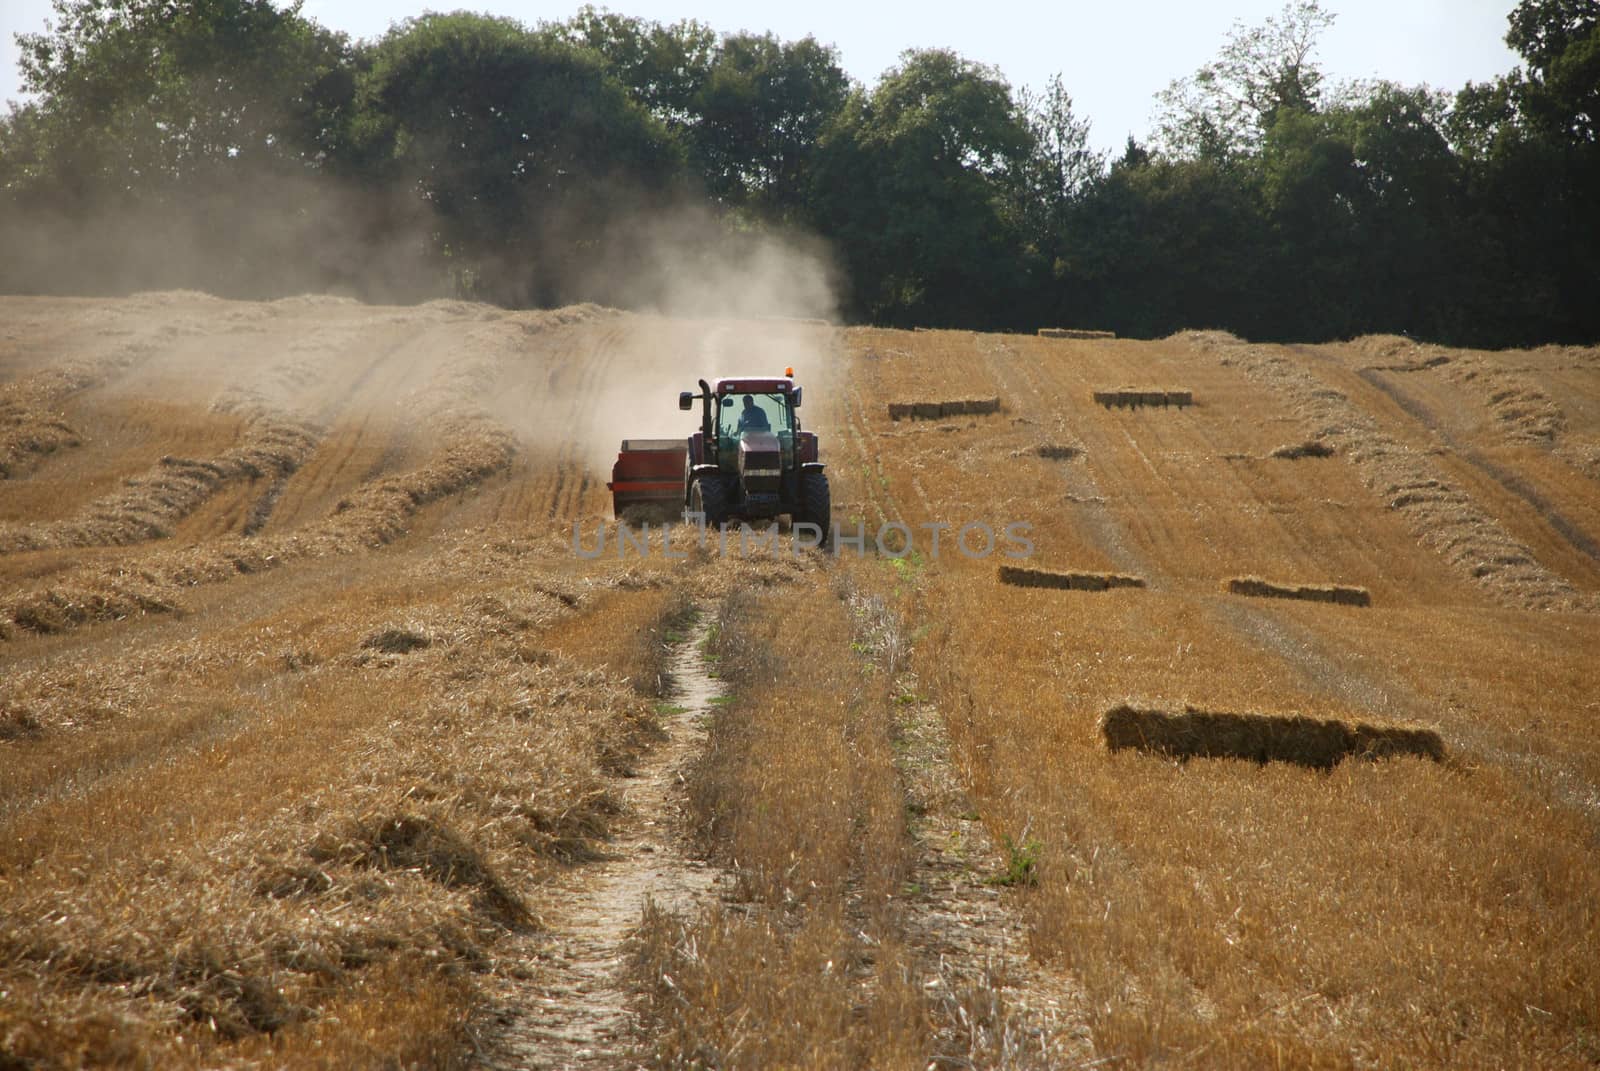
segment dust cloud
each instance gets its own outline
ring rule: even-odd
[[[549,429],[576,426],[583,467],[594,479],[608,479],[622,439],[684,439],[699,426],[699,405],[690,413],[678,410],[678,392],[698,389],[697,381],[737,375],[777,376],[792,367],[809,400],[801,413],[802,427],[817,431],[818,400],[831,393],[836,361],[837,273],[824,244],[799,232],[737,232],[697,205],[631,216],[608,235],[607,254],[573,281],[575,289],[597,301],[634,312],[616,325],[616,338],[585,358],[601,365],[586,376],[578,368],[557,368],[542,403],[507,417],[525,444],[554,450],[562,444],[549,442]],[[554,412],[576,416],[575,422],[550,418]]]
[[[136,292],[192,289],[231,299],[260,300],[309,293],[342,295],[373,303],[409,303],[450,295],[449,281],[429,261],[430,212],[409,193],[350,186],[321,176],[291,174],[238,176],[225,184],[195,187],[172,197],[106,196],[78,203],[73,210],[11,211],[0,215],[0,292],[21,295],[121,296]]]
[[[119,376],[123,393],[237,409],[242,399],[215,396],[233,374],[255,365],[251,404],[309,418],[334,402],[322,392],[336,389],[345,420],[364,409],[388,413],[453,363],[472,361],[473,344],[463,338],[425,354],[399,349],[382,360],[407,367],[363,379],[360,391],[347,391],[357,368],[376,356],[363,341],[358,318],[377,329],[409,314],[397,309],[312,309],[337,297],[379,305],[458,304],[472,296],[471,277],[444,273],[430,247],[437,222],[413,192],[375,193],[317,175],[250,178],[179,201],[104,200],[73,215],[12,213],[0,221],[0,292],[16,294],[144,295],[135,302],[159,301],[159,292],[199,290],[219,298],[275,301],[279,320],[292,302],[308,336],[297,355],[271,352],[267,338],[233,337],[226,360],[196,352],[191,360],[167,361],[160,382],[131,367]],[[698,413],[678,410],[677,392],[696,389],[697,380],[736,375],[780,375],[791,366],[808,397],[802,425],[821,432],[819,403],[833,391],[839,275],[825,243],[796,230],[744,228],[692,201],[675,202],[617,191],[612,219],[578,257],[568,243],[518,242],[530,254],[524,262],[480,266],[478,270],[537,281],[542,307],[589,303],[630,313],[585,326],[580,333],[607,336],[602,343],[530,347],[529,367],[519,382],[484,391],[476,401],[528,451],[541,457],[563,456],[603,482],[624,438],[684,438],[698,426]],[[242,320],[266,309],[219,305],[214,315]],[[284,364],[292,389],[280,390],[270,366]],[[172,331],[208,333],[212,325],[198,323]],[[157,338],[152,343],[166,351],[177,339]]]

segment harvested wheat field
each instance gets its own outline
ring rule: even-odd
[[[1206,331],[1156,341],[839,328],[816,322],[665,319],[592,307],[521,313],[456,302],[384,308],[319,296],[246,304],[185,292],[105,299],[0,298],[0,1067],[74,1067],[1594,1067],[1600,1044],[1600,350],[1461,352],[1379,337],[1326,346],[1265,346]],[[833,483],[834,552],[637,529],[621,554],[605,485],[620,440],[687,435],[675,394],[702,376],[777,373],[793,365]],[[1163,403],[1099,404],[1095,393],[1119,383],[1162,384]]]

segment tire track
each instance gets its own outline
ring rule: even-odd
[[[1533,551],[1447,479],[1448,471],[1422,452],[1410,448],[1382,430],[1373,416],[1312,372],[1292,362],[1287,355],[1294,351],[1254,346],[1229,339],[1219,343],[1201,335],[1189,339],[1202,352],[1215,349],[1242,369],[1244,374],[1280,396],[1303,423],[1306,437],[1319,437],[1339,449],[1355,467],[1363,484],[1403,516],[1418,541],[1440,554],[1464,580],[1475,583],[1491,598],[1512,609],[1587,609],[1594,599],[1585,599],[1567,579],[1546,567]]]
[[[403,386],[416,377],[423,365],[420,358],[423,342],[413,336],[376,352],[350,382],[317,408],[312,417],[314,424],[331,429],[315,454],[278,491],[266,520],[256,530],[271,533],[284,531],[327,514],[341,493],[370,481],[397,460],[393,439],[395,416],[391,406],[400,399]],[[383,398],[391,399],[390,407],[377,404]],[[360,465],[362,470],[352,477],[349,470]]]
[[[638,764],[634,776],[622,785],[625,810],[604,860],[579,867],[561,887],[550,890],[544,916],[551,933],[526,937],[506,953],[543,965],[535,979],[506,987],[499,995],[501,1028],[478,1056],[477,1066],[489,1071],[624,1068],[638,1066],[626,1050],[643,1035],[629,1006],[631,988],[625,976],[627,940],[649,905],[688,917],[718,894],[724,874],[687,853],[679,827],[687,802],[683,794],[684,771],[706,741],[705,722],[722,690],[710,676],[702,651],[713,616],[702,604],[690,635],[675,644],[671,659],[672,713],[661,721],[668,738]]]
[[[1395,384],[1386,381],[1380,369],[1364,368],[1357,373],[1364,382],[1389,398],[1392,402],[1442,443],[1453,456],[1465,462],[1531,507],[1548,526],[1574,549],[1595,562],[1600,562],[1600,544],[1564,515],[1546,498],[1522,478],[1492,461],[1480,452],[1456,439],[1429,408]],[[1297,351],[1308,353],[1324,361],[1332,359],[1305,347],[1295,347]]]
[[[591,424],[598,415],[596,404],[600,391],[616,362],[627,331],[623,329],[609,326],[602,329],[577,351],[578,374],[570,394],[564,394],[555,404],[560,406],[564,418],[558,425],[560,441],[549,468],[545,518],[551,521],[568,521],[579,516],[585,471],[584,458]],[[617,433],[618,441],[626,435],[625,428]]]

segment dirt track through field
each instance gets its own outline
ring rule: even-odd
[[[975,1067],[1003,1053],[999,1066],[1092,1066],[1094,1051],[1081,989],[1068,974],[1042,968],[1029,957],[1027,927],[1002,888],[1009,854],[990,837],[951,762],[950,745],[941,712],[929,703],[902,704],[894,725],[900,744],[895,761],[905,785],[910,832],[916,847],[908,893],[903,902],[908,943],[919,956],[922,988],[936,1009],[936,1048],[951,1055],[943,1064],[962,1067],[961,1059],[976,1059]],[[990,1008],[970,1006],[990,993],[999,995],[1003,1008],[997,1017]],[[993,1024],[991,1037],[972,1040],[973,1023],[988,1018]],[[897,685],[903,694],[917,694],[916,681],[906,678]],[[1024,830],[1013,850],[1026,854],[1029,831]]]
[[[683,828],[683,773],[705,740],[705,725],[722,690],[709,675],[703,649],[712,616],[702,605],[688,634],[674,641],[669,673],[672,687],[660,721],[667,737],[641,760],[621,787],[624,812],[598,860],[578,864],[549,891],[541,914],[550,932],[522,937],[506,955],[526,957],[529,978],[498,993],[500,1027],[480,1057],[480,1066],[493,1071],[622,1068],[642,1062],[631,1058],[644,1039],[630,1006],[630,988],[625,979],[627,941],[649,903],[687,917],[716,896],[721,872],[688,853]]]

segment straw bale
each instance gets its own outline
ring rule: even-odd
[[[1192,390],[1140,390],[1124,388],[1115,390],[1097,390],[1091,392],[1092,400],[1097,404],[1107,407],[1163,407],[1171,406],[1184,407],[1193,404]]]
[[[1305,601],[1327,602],[1351,606],[1369,606],[1371,602],[1370,593],[1364,588],[1344,585],[1286,584],[1274,582],[1251,576],[1228,579],[1223,586],[1229,593],[1249,597],[1278,598]]]
[[[957,399],[936,401],[888,402],[888,414],[892,420],[912,419],[935,420],[958,415],[982,415],[999,412],[1001,403],[999,398]]]
[[[1269,456],[1273,458],[1295,460],[1306,458],[1325,458],[1333,456],[1336,451],[1332,446],[1322,440],[1307,440],[1300,443],[1281,446],[1271,451]]]
[[[1372,760],[1410,755],[1442,762],[1445,754],[1442,741],[1436,731],[1412,726],[1380,725],[1312,717],[1300,714],[1218,713],[1187,707],[1180,713],[1138,708],[1123,703],[1108,710],[1099,720],[1099,730],[1109,751],[1135,749],[1185,761],[1196,758],[1233,758],[1264,764],[1275,760],[1327,771],[1349,756]]]
[[[1143,578],[1124,574],[1091,572],[1063,572],[1030,567],[1014,566],[1000,566],[998,572],[999,582],[1013,586],[1048,588],[1062,590],[1093,591],[1105,591],[1117,588],[1142,588],[1147,585]]]
[[[1076,339],[1080,340],[1113,339],[1117,337],[1113,331],[1099,330],[1056,328],[1038,328],[1038,337],[1057,339]]]
[[[1041,444],[1036,448],[1035,452],[1039,457],[1051,460],[1072,460],[1082,455],[1083,449],[1079,446],[1067,444]]]

